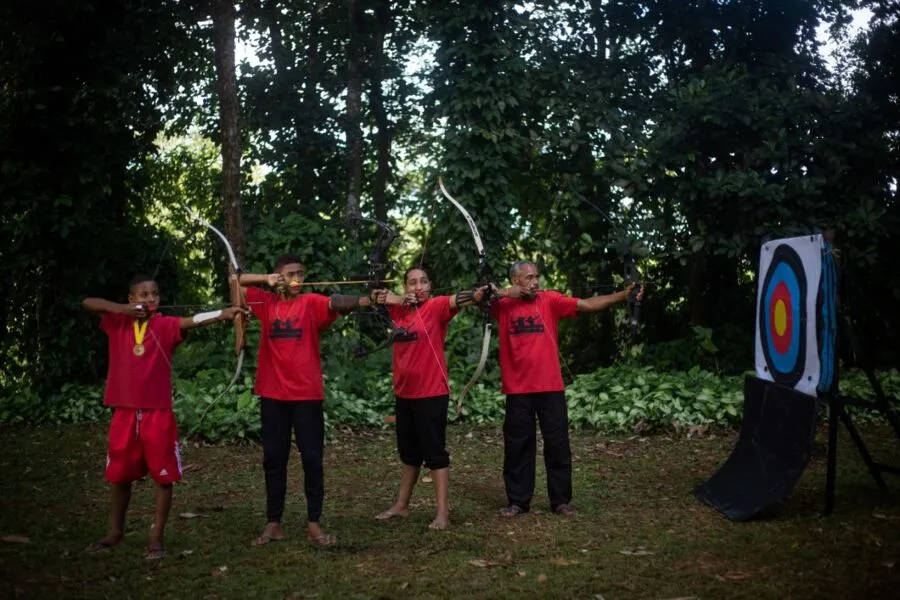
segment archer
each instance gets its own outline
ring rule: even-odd
[[[320,335],[340,316],[363,306],[370,306],[369,298],[336,294],[329,296],[316,293],[301,293],[306,270],[297,254],[287,253],[276,258],[274,273],[268,274],[241,274],[239,280],[242,286],[266,285],[280,291],[274,292],[254,287],[245,288],[248,302],[259,321],[261,331],[254,393],[260,396],[261,434],[265,480],[267,523],[262,533],[251,543],[258,546],[284,539],[281,524],[285,503],[292,428],[301,458],[304,475],[304,490],[307,500],[307,537],[315,544],[330,545],[336,542],[335,536],[325,533],[319,524],[324,502],[324,388],[320,354]]]
[[[175,349],[185,338],[185,330],[218,322],[234,320],[246,311],[235,306],[187,317],[166,316],[158,313],[159,289],[152,277],[138,274],[130,281],[127,304],[90,297],[82,301],[85,310],[101,315],[100,327],[108,337],[109,362],[103,405],[114,408],[109,429],[105,478],[112,484],[110,525],[107,536],[87,546],[88,553],[116,547],[124,535],[126,513],[131,499],[133,482],[150,474],[155,484],[155,514],[145,559],[157,559],[165,556],[164,531],[170,510],[174,483],[182,477],[177,423],[172,408],[171,359]]]
[[[520,261],[511,266],[509,273],[511,287],[498,290],[490,311],[499,324],[499,361],[503,392],[507,397],[504,422],[504,463],[503,472],[508,504],[500,513],[505,517],[513,517],[529,512],[535,484],[536,438],[535,418],[539,422],[544,444],[544,457],[550,506],[553,513],[568,516],[576,512],[569,506],[572,496],[572,473],[565,388],[560,369],[557,335],[558,320],[577,317],[578,313],[595,313],[627,300],[637,291],[633,298],[638,302],[643,298],[644,288],[637,290],[635,282],[627,284],[625,290],[607,295],[584,298],[570,297],[555,291],[541,290],[539,268],[532,261]]]
[[[449,524],[449,503],[448,498],[450,458],[446,448],[446,431],[450,388],[444,346],[449,324],[462,306],[471,305],[482,296],[465,290],[451,296],[431,296],[431,281],[426,271],[418,266],[407,269],[404,275],[404,295],[399,297],[386,290],[375,290],[372,295],[376,303],[387,306],[389,315],[394,325],[402,334],[394,338],[392,363],[395,404],[397,450],[404,467],[397,499],[393,506],[375,516],[379,521],[397,517],[407,517],[410,513],[409,502],[423,464],[429,470],[434,483],[437,503],[436,515],[429,529],[445,529]]]

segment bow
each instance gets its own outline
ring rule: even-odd
[[[395,228],[386,222],[357,215],[351,215],[349,219],[352,225],[357,226],[361,222],[373,224],[377,229],[378,233],[374,246],[367,256],[368,272],[365,278],[365,288],[370,294],[374,290],[386,288],[385,274],[393,267],[387,256],[389,248],[399,235]],[[392,345],[396,338],[406,332],[401,328],[397,328],[390,317],[387,308],[383,305],[376,305],[369,314],[375,317],[377,325],[385,330],[386,338],[371,349],[364,349],[362,343],[362,337],[360,333],[360,341],[355,353],[356,357],[360,358],[379,351]],[[357,316],[364,313],[357,311]]]
[[[491,271],[487,262],[485,250],[475,221],[464,207],[448,193],[442,182],[442,178],[438,176],[438,185],[441,192],[462,214],[470,228],[478,254],[478,270],[476,287],[486,286],[482,300],[483,334],[481,353],[475,372],[458,397],[456,409],[459,415],[461,411],[463,399],[481,375],[485,367],[489,350],[492,327],[490,311],[490,304],[492,292],[492,287],[489,282]]]
[[[640,279],[638,271],[636,267],[636,255],[630,251],[624,255],[623,259],[625,263],[624,268],[624,277],[626,286],[630,283],[636,283],[628,297],[627,302],[629,307],[630,315],[629,319],[631,327],[631,345],[636,344],[639,322],[639,318],[641,306],[641,301],[638,297],[641,291],[643,283]]]
[[[229,280],[230,298],[231,306],[239,306],[246,309],[247,305],[241,287],[239,278],[242,271],[232,247],[226,236],[219,230],[195,212],[189,211],[191,217],[214,233],[224,244],[230,262],[229,269],[230,275]],[[242,312],[234,319],[235,337],[235,352],[237,356],[237,362],[234,374],[225,389],[209,404],[200,417],[198,424],[202,421],[209,409],[234,386],[241,372],[245,354],[245,338],[247,322]]]
[[[629,310],[629,321],[631,329],[631,345],[636,343],[638,333],[641,302],[638,298],[644,282],[640,279],[640,274],[636,266],[637,255],[627,243],[623,242],[619,249],[623,262],[623,273],[625,285],[636,283],[627,299]],[[616,228],[618,226],[608,214],[593,203],[570,187],[574,196],[592,208]]]

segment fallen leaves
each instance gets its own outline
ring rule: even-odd
[[[575,564],[578,564],[579,561],[575,560],[571,560],[561,557],[551,558],[549,563],[555,566],[567,566]]]
[[[25,544],[30,543],[30,539],[26,536],[16,535],[8,535],[1,538],[3,542],[16,543],[20,543]]]
[[[484,559],[473,559],[468,561],[469,565],[481,568],[486,568],[495,566],[499,566],[499,563],[498,563]]]
[[[752,578],[749,573],[738,571],[734,571],[732,572],[728,572],[722,575],[715,575],[715,578],[720,581],[740,581]]]

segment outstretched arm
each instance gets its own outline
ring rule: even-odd
[[[232,321],[242,314],[249,319],[249,310],[239,307],[232,306],[224,309],[195,314],[191,317],[182,317],[180,320],[180,328],[186,330],[221,322]]]
[[[479,304],[483,298],[488,286],[483,286],[474,290],[461,290],[454,295],[450,296],[450,308],[455,309]]]
[[[328,308],[343,314],[349,313],[358,308],[371,306],[374,304],[368,296],[356,296],[350,295],[332,294],[329,298],[329,303]]]
[[[635,283],[631,283],[626,286],[625,290],[611,294],[587,298],[579,299],[576,307],[578,312],[584,312],[588,313],[599,312],[619,303],[624,302],[628,299],[636,285]],[[643,299],[644,290],[643,285],[635,299],[639,301]]]

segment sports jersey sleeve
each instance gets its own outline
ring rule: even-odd
[[[106,312],[101,315],[100,324],[99,323],[100,329],[108,335],[112,332],[124,326],[130,318],[129,316],[118,313]]]
[[[340,315],[338,311],[329,308],[330,301],[329,297],[318,294],[310,294],[309,296],[313,309],[313,313],[317,327],[321,331],[326,329],[335,322]]]
[[[569,297],[557,292],[553,292],[551,298],[551,309],[554,315],[557,319],[570,318],[576,318],[578,315],[577,308],[579,298]]]
[[[263,290],[255,286],[248,286],[246,289],[246,298],[250,309],[255,316],[262,321],[268,314],[268,307],[275,297],[274,293]]]
[[[451,308],[450,303],[450,296],[440,296],[433,299],[437,302],[436,306],[438,319],[442,322],[446,323],[452,320],[459,312],[459,307]]]
[[[165,340],[167,340],[170,349],[174,350],[177,346],[183,342],[185,338],[185,333],[181,328],[181,318],[173,316],[163,316],[160,324],[163,331]]]

